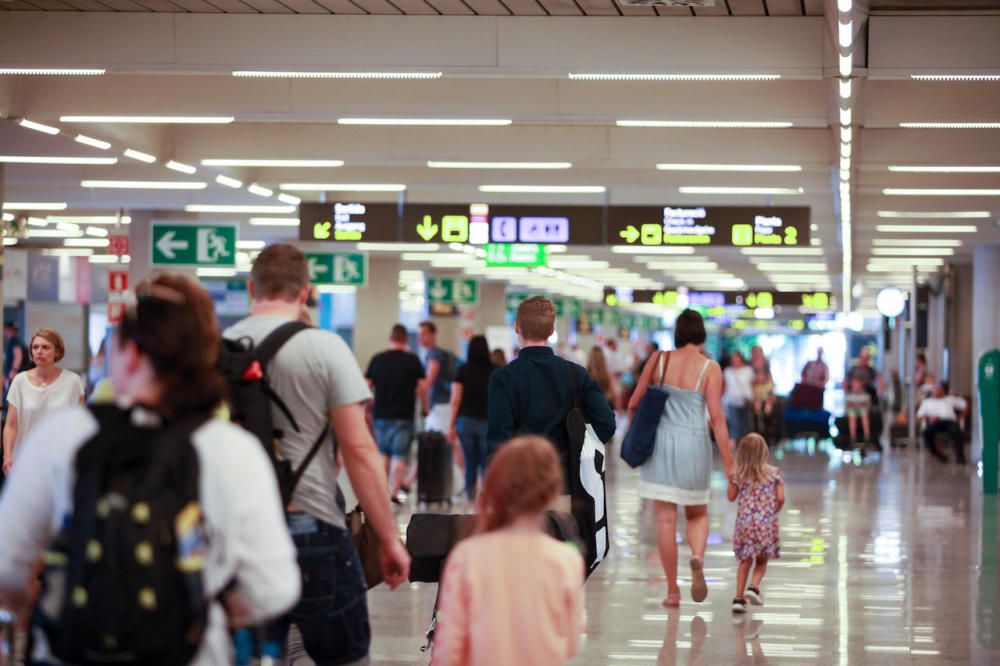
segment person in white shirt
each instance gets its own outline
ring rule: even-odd
[[[80,376],[57,365],[65,355],[65,345],[62,338],[56,331],[43,328],[33,335],[29,347],[29,352],[36,367],[13,377],[8,395],[8,414],[3,433],[3,473],[8,474],[11,470],[16,451],[32,430],[52,411],[64,407],[82,404],[85,394],[83,382]]]
[[[917,412],[917,416],[924,425],[923,436],[925,447],[933,455],[941,461],[948,460],[936,447],[936,438],[939,433],[946,433],[950,436],[958,464],[965,464],[964,435],[959,421],[964,415],[967,408],[967,402],[962,397],[949,395],[949,384],[944,380],[935,385],[932,397],[923,399]]]
[[[725,408],[726,419],[729,430],[731,448],[734,449],[737,442],[748,433],[748,424],[749,420],[748,405],[753,398],[752,382],[753,378],[753,369],[748,365],[740,352],[735,351],[731,354],[730,365],[723,371],[724,391],[722,400]]]
[[[135,406],[128,413],[133,422],[156,426],[166,420],[205,419],[190,437],[198,463],[198,485],[205,540],[204,567],[201,571],[204,598],[212,600],[206,629],[190,664],[197,666],[222,666],[233,663],[233,649],[227,628],[261,623],[288,610],[300,596],[300,581],[294,548],[285,522],[273,469],[258,440],[236,426],[209,416],[224,398],[225,384],[216,367],[220,338],[211,297],[190,278],[175,274],[161,274],[139,285],[135,304],[126,309],[125,320],[114,334],[110,355],[111,380],[121,407]],[[57,533],[73,518],[78,452],[101,431],[93,412],[80,406],[61,410],[39,425],[22,443],[23,450],[0,499],[0,603],[22,615],[33,605],[32,581],[36,564]],[[33,627],[33,663],[58,664],[40,626]],[[150,632],[167,629],[149,625]]]

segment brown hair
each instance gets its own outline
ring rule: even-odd
[[[278,299],[292,302],[298,299],[302,291],[309,283],[309,270],[307,258],[298,248],[286,243],[269,245],[258,255],[253,264],[250,277],[254,291],[254,297],[258,299]]]
[[[522,436],[513,438],[501,446],[487,469],[479,502],[480,517],[478,529],[480,533],[495,531],[509,525],[522,516],[538,513],[547,508],[563,488],[563,476],[559,457],[552,443],[540,436]]]
[[[31,337],[31,344],[37,338],[42,338],[53,345],[55,352],[55,362],[61,361],[65,355],[65,345],[63,340],[59,333],[54,330],[46,328],[41,328]],[[29,342],[29,355],[33,356],[30,350],[31,345]]]
[[[699,313],[693,310],[685,309],[677,318],[675,324],[675,348],[679,349],[688,344],[700,345],[705,343],[707,336],[703,318]]]
[[[605,354],[602,348],[595,345],[592,349],[588,358],[587,371],[596,382],[605,396],[609,396],[612,392],[613,386],[611,376],[609,371]]]
[[[165,416],[212,411],[225,399],[226,390],[224,380],[217,366],[221,339],[211,297],[200,285],[184,275],[173,273],[159,273],[145,280],[136,287],[136,304],[128,309],[119,329],[119,347],[131,339],[150,360],[157,378],[163,389],[159,407]]]
[[[768,481],[774,473],[774,468],[767,464],[769,453],[768,445],[764,437],[757,433],[751,433],[743,437],[738,443],[735,456],[735,465],[734,476],[737,484],[749,483],[753,485],[759,485]]]
[[[426,320],[419,323],[419,327],[428,331],[432,334],[436,335],[438,331],[437,327],[435,323],[429,320]]]
[[[407,342],[409,338],[408,330],[401,324],[397,324],[392,327],[389,339],[392,343],[402,344]]]
[[[535,296],[523,301],[517,309],[516,319],[521,335],[525,340],[538,341],[548,340],[554,331],[556,312],[553,302],[543,296]]]

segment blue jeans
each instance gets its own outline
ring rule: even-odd
[[[486,420],[467,417],[458,417],[456,427],[465,459],[465,490],[467,497],[471,500],[475,498],[475,491],[478,478],[480,474],[484,473],[487,459],[487,434],[488,424]]]
[[[317,666],[331,666],[353,663],[368,656],[371,637],[366,598],[367,588],[358,557],[349,532],[319,520],[309,514],[296,512],[288,515],[289,528],[298,552],[298,562],[302,577],[302,594],[299,602],[288,616],[288,622],[298,627],[306,651]]]
[[[381,454],[386,457],[405,460],[409,455],[415,432],[413,421],[408,419],[375,419],[373,423],[376,440]]]

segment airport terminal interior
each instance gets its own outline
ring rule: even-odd
[[[438,345],[462,361],[477,334],[509,364],[521,352],[514,314],[533,295],[551,299],[557,315],[549,344],[558,355],[597,372],[618,426],[605,451],[609,552],[584,585],[586,621],[582,646],[570,663],[583,665],[678,664],[1000,664],[1000,540],[997,493],[1000,416],[1000,3],[995,0],[0,0],[0,199],[3,203],[2,279],[8,388],[12,343],[52,328],[66,341],[60,366],[81,375],[88,394],[109,373],[105,346],[130,306],[130,289],[154,271],[176,271],[197,279],[212,298],[221,329],[250,314],[249,271],[261,250],[281,242],[305,252],[312,286],[307,312],[314,325],[342,336],[363,372],[400,323],[422,358],[421,321],[435,324]],[[763,581],[764,605],[737,611],[736,509],[718,450],[711,475],[705,602],[694,602],[685,521],[679,518],[681,604],[666,609],[667,584],[658,554],[654,502],[640,497],[640,474],[619,456],[629,424],[628,400],[654,350],[673,350],[678,317],[690,308],[705,321],[704,354],[729,372],[747,364],[749,393],[736,406],[742,428],[759,432],[784,480],[785,504],[779,515],[781,550]],[[439,587],[436,582],[409,582],[392,592],[384,583],[368,591],[372,666],[429,663],[423,647]],[[475,512],[455,468],[447,503],[422,502],[417,488],[391,498],[401,537],[414,514]],[[17,663],[14,626],[1,642],[0,663]],[[929,408],[934,401],[954,406],[944,417]],[[349,509],[356,496],[341,472]]]

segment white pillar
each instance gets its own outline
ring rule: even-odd
[[[372,254],[369,258],[369,283],[367,287],[358,289],[356,296],[356,307],[353,342],[355,355],[363,371],[373,356],[386,349],[392,326],[400,321],[399,296],[399,274],[401,267],[401,262],[398,256],[383,257]]]
[[[972,335],[973,389],[973,407],[972,430],[973,434],[972,461],[980,460],[982,443],[979,436],[978,415],[978,364],[981,354],[991,349],[1000,348],[1000,269],[1000,246],[979,246],[974,249],[973,274],[973,302],[971,327]]]

